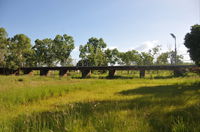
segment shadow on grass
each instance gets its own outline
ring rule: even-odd
[[[168,76],[158,76],[152,77],[155,79],[168,79],[176,77],[172,75]]]
[[[123,75],[116,75],[112,77],[106,76],[91,76],[84,78],[83,78],[79,76],[71,76],[71,78],[76,79],[89,79],[87,78],[92,79],[132,79],[141,78],[138,76],[133,76],[135,75],[130,76],[129,74],[129,76]],[[144,78],[149,79],[167,79],[174,78],[174,76],[157,76],[151,77],[153,76],[148,76]]]
[[[174,97],[178,95],[180,95],[186,91],[196,91],[198,93],[199,88],[200,90],[200,82],[195,82],[197,83],[190,84],[182,83],[184,84],[170,85],[153,86],[151,87],[148,86],[144,87],[140,87],[136,89],[133,89],[122,91],[116,94],[125,95],[139,95],[137,94],[143,95],[150,94],[155,97]]]
[[[140,77],[136,77],[124,76],[119,76],[121,75],[112,77],[106,76],[92,76],[84,78],[80,77],[72,77],[70,78],[77,79],[129,79],[138,78]]]
[[[116,93],[123,96],[127,96],[144,95],[137,98],[132,99],[112,100],[96,101],[79,103],[69,104],[61,106],[56,107],[58,111],[36,113],[30,116],[26,116],[18,117],[14,122],[14,131],[18,132],[29,131],[38,131],[49,130],[58,132],[69,131],[77,131],[78,127],[80,131],[87,128],[88,132],[91,128],[98,132],[106,131],[110,132],[119,131],[127,131],[131,129],[133,131],[146,131],[159,132],[182,131],[180,132],[200,131],[199,122],[200,124],[200,103],[193,105],[181,108],[178,107],[185,106],[185,99],[180,95],[186,91],[194,91],[194,95],[193,93],[192,96],[199,96],[200,83],[199,82],[189,85],[184,84],[176,85],[159,86],[151,87],[141,87],[137,89],[123,91]],[[172,108],[178,108],[174,110],[166,111],[166,108]],[[126,110],[126,114],[122,115],[118,113]],[[136,125],[131,123],[137,121]],[[122,118],[123,115],[126,118]]]

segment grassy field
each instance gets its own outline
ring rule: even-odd
[[[49,77],[31,76],[0,76],[0,131],[5,132],[88,132],[200,132],[200,78],[196,76],[192,76],[176,78],[167,78],[155,77],[149,76],[145,79],[140,79],[136,77],[132,78],[129,76],[123,78],[111,79],[106,79],[102,76],[103,79],[96,78],[95,74],[94,77],[90,79],[79,79],[77,75],[75,78],[65,77],[61,78],[56,76]]]

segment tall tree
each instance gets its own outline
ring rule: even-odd
[[[188,51],[190,54],[191,59],[196,63],[196,65],[200,66],[200,25],[195,25],[191,27],[191,29],[190,33],[187,33],[185,37],[185,41],[184,44],[188,49]]]
[[[175,56],[175,52],[174,51],[170,51],[169,54],[170,63],[173,64],[175,64],[175,59],[176,61],[176,64],[183,64],[183,60],[182,62],[183,59],[183,56],[182,55],[178,55],[176,54]],[[176,59],[175,58],[176,56]]]
[[[158,56],[157,61],[156,63],[159,64],[163,65],[162,64],[166,65],[164,64],[169,64],[168,60],[170,56],[170,53],[169,52],[166,52],[162,53]]]
[[[152,65],[153,63],[154,58],[150,52],[146,53],[147,52],[141,52],[141,55],[142,61],[141,65]]]
[[[159,53],[161,49],[161,46],[160,45],[156,45],[156,46],[149,50],[149,55],[151,55],[154,59],[154,63],[156,59],[157,58]]]
[[[106,57],[104,51],[107,45],[106,44],[102,38],[98,39],[93,37],[88,40],[87,44],[83,45],[80,46],[79,51],[80,49],[80,53],[79,57],[83,60],[87,60],[88,64],[88,65],[95,66],[102,66],[107,65],[106,61]]]
[[[35,44],[33,48],[35,53],[35,57],[37,62],[37,66],[52,66],[56,65],[54,63],[56,59],[55,60],[55,55],[53,51],[53,40],[51,39],[46,39],[48,38],[41,40],[37,39],[35,42]]]
[[[4,28],[0,28],[0,67],[1,67],[5,66],[6,62],[5,57],[6,59],[7,51],[8,53],[7,49],[8,39],[7,41],[8,37],[7,39],[7,33],[5,29]]]
[[[18,34],[16,35],[12,38],[10,40],[8,45],[9,55],[7,57],[7,66],[10,68],[14,69],[25,66],[26,64],[27,59],[26,56],[28,54],[30,54],[31,50],[31,41],[26,35],[22,34]]]
[[[107,49],[105,50],[105,54],[108,66],[109,65],[114,65],[118,63],[119,59],[119,52],[116,48],[114,49]]]
[[[122,52],[119,54],[120,60],[120,64],[127,65],[140,65],[141,63],[141,56],[138,51],[134,50],[130,50],[132,51]]]
[[[57,35],[53,41],[54,42],[52,46],[52,49],[55,55],[55,57],[58,64],[59,62],[62,66],[66,66],[67,65],[67,61],[69,61],[70,54],[75,47],[74,46],[74,42],[73,37],[69,36],[65,34],[63,36],[59,35]]]

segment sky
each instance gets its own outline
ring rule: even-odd
[[[6,29],[10,37],[12,37],[16,34],[22,33],[28,36],[31,40],[33,45],[36,39],[53,38],[58,34],[62,35],[66,34],[74,37],[75,43],[75,48],[72,53],[72,57],[77,61],[79,58],[79,46],[87,43],[88,39],[92,37],[103,38],[109,48],[117,48],[121,51],[126,51],[134,49],[141,51],[147,51],[157,45],[161,45],[164,53],[165,51],[174,49],[174,40],[170,35],[171,32],[176,36],[177,42],[178,54],[184,55],[184,60],[189,61],[187,50],[184,46],[184,35],[190,31],[190,27],[195,24],[200,24],[200,0],[0,0],[0,26]]]

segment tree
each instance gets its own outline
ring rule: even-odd
[[[4,28],[0,28],[0,67],[5,66],[6,62],[5,57],[6,59],[7,51],[7,46],[8,42],[7,37],[7,33],[5,29]]]
[[[149,50],[149,52],[155,60],[156,56],[156,54],[157,56],[161,49],[161,47],[162,46],[158,45],[153,48]]]
[[[108,66],[109,65],[113,65],[117,64],[117,63],[119,60],[119,52],[116,48],[112,50],[111,49],[107,49],[105,50],[105,54]]]
[[[73,61],[73,60],[70,55],[65,61],[65,65],[63,66],[74,66]]]
[[[67,65],[67,61],[69,61],[68,59],[70,56],[70,54],[74,48],[74,41],[72,37],[65,34],[63,36],[59,35],[57,35],[53,41],[54,42],[52,46],[52,50],[53,50],[52,52],[54,53],[57,63],[59,63],[63,66],[66,66]]]
[[[170,53],[169,52],[165,52],[163,53],[162,53],[158,56],[156,64],[157,63],[158,64],[162,64],[160,65],[165,64],[163,65],[169,64],[168,60],[170,56]]]
[[[184,44],[188,49],[188,51],[190,54],[191,59],[196,63],[196,65],[200,66],[200,25],[195,25],[191,27],[191,29],[190,33],[187,33],[185,37],[185,41]]]
[[[134,50],[130,50],[132,51],[122,52],[119,54],[120,60],[121,61],[120,64],[131,65],[140,65],[141,63],[141,57],[138,51]]]
[[[141,65],[152,65],[153,63],[154,57],[150,54],[152,53],[148,52],[150,53],[142,52],[141,53],[142,62]]]
[[[183,64],[183,60],[182,62],[183,58],[183,56],[182,55],[175,55],[175,53],[174,51],[170,51],[169,54],[170,63],[173,64],[175,64],[175,56],[176,56],[176,64]]]
[[[80,61],[84,62],[87,61],[88,65],[93,66],[103,66],[107,65],[106,58],[104,51],[107,45],[106,44],[102,38],[98,39],[93,37],[88,40],[87,44],[86,44],[83,46],[82,44],[79,49],[80,53],[79,57],[83,60]]]
[[[35,52],[32,47],[31,50],[28,52],[24,54],[24,56],[26,59],[25,65],[23,66],[28,67],[33,67],[37,66],[36,58],[35,53]]]
[[[13,37],[14,38],[9,39],[9,42],[8,47],[9,53],[7,57],[6,58],[6,62],[8,67],[14,69],[20,68],[21,67],[26,66],[27,59],[26,56],[28,54],[30,54],[31,50],[31,41],[26,35],[22,34],[18,34]]]
[[[41,40],[37,39],[35,42],[35,44],[33,48],[35,53],[36,63],[37,61],[37,66],[54,66],[55,64],[54,65],[55,60],[55,56],[53,50],[53,40],[51,39],[46,38],[46,39]]]

